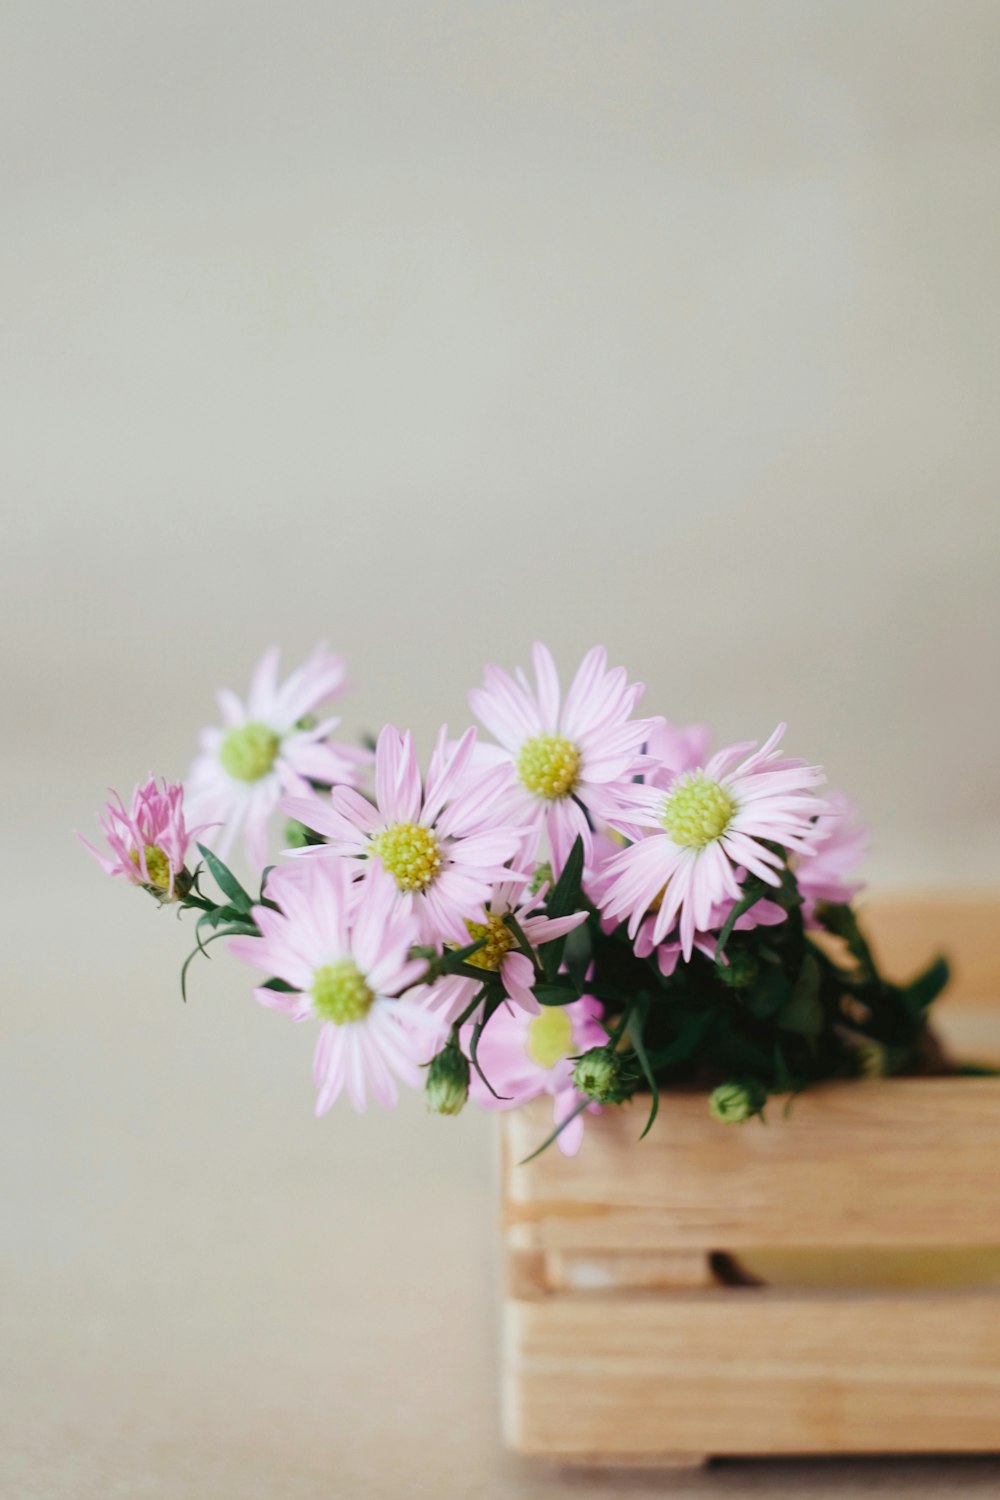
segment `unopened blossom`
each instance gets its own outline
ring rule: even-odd
[[[486,1109],[509,1109],[544,1094],[552,1095],[554,1124],[559,1125],[584,1103],[595,1113],[601,1106],[588,1102],[572,1082],[576,1058],[607,1041],[607,1033],[601,1022],[602,1007],[596,999],[587,995],[564,1006],[547,1006],[534,1015],[513,1006],[501,1006],[483,1028],[477,1048],[477,1062],[495,1094],[490,1092],[474,1068],[470,1078],[470,1096]],[[579,1151],[585,1129],[581,1112],[565,1126],[556,1140],[563,1154],[571,1157]],[[463,1032],[467,1050],[471,1044],[471,1030]]]
[[[126,807],[118,793],[113,792],[99,819],[109,850],[104,853],[79,834],[81,841],[95,857],[107,874],[144,887],[163,901],[175,900],[188,892],[191,882],[186,865],[189,848],[210,825],[202,824],[189,830],[186,825],[183,786],[151,777],[134,789],[130,806]]]
[[[591,850],[591,823],[604,821],[619,808],[618,791],[649,763],[641,750],[657,720],[631,718],[644,689],[642,684],[629,682],[624,668],[607,669],[607,650],[599,645],[586,654],[563,700],[554,661],[547,647],[537,642],[532,649],[536,683],[532,686],[520,670],[515,679],[495,665],[485,668],[484,685],[469,694],[471,710],[499,744],[487,750],[494,760],[504,760],[515,772],[520,820],[533,832],[535,850],[543,832],[547,832],[556,871],[561,869],[578,835],[588,858]]]
[[[353,883],[346,863],[335,861],[317,861],[273,870],[266,891],[279,910],[260,905],[252,912],[262,936],[232,938],[230,952],[292,988],[285,992],[262,986],[253,992],[260,1003],[299,1021],[317,1021],[319,1030],[314,1062],[317,1114],[323,1114],[345,1090],[356,1110],[364,1111],[369,1094],[386,1107],[397,1101],[397,1080],[413,1088],[423,1084],[421,1069],[437,1048],[441,1025],[428,1011],[402,995],[426,971],[426,962],[409,954],[417,936],[413,915],[397,902],[394,881],[379,867],[362,883]]]
[[[191,813],[223,825],[215,851],[225,860],[237,835],[242,833],[249,863],[258,871],[266,864],[269,819],[284,795],[304,797],[314,794],[311,782],[355,784],[367,755],[354,747],[330,743],[328,737],[340,722],[339,717],[314,717],[320,709],[343,691],[346,678],[345,660],[321,645],[283,682],[278,681],[279,652],[270,648],[259,661],[245,702],[227,689],[217,695],[224,726],[204,730],[200,738],[201,752],[192,765],[186,786]]]
[[[651,937],[655,947],[677,926],[683,957],[689,959],[697,932],[708,931],[716,905],[741,898],[737,871],[744,870],[777,888],[781,882],[780,870],[787,854],[811,856],[817,840],[816,818],[829,809],[814,793],[824,779],[821,768],[780,757],[778,746],[786,726],[780,725],[764,746],[756,750],[752,742],[733,745],[711,757],[705,766],[674,777],[666,788],[635,784],[623,796],[622,827],[630,831],[638,825],[646,834],[607,861],[602,909],[608,920],[628,920],[629,935],[634,937],[650,909],[656,909]]]
[[[400,902],[415,914],[423,943],[468,945],[467,917],[479,911],[489,900],[495,885],[515,878],[507,864],[523,846],[524,829],[500,822],[508,810],[509,768],[497,765],[472,781],[466,775],[476,736],[472,728],[457,743],[449,744],[446,727],[439,733],[426,778],[422,780],[411,736],[387,724],[378,735],[375,754],[375,805],[350,788],[335,786],[329,800],[290,798],[281,803],[285,812],[330,841],[288,852],[296,858],[312,861],[346,860],[352,874],[363,874],[366,860],[378,859],[393,878]]]

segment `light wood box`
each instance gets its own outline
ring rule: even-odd
[[[572,1162],[552,1148],[530,1163],[519,1165],[551,1129],[551,1103],[543,1099],[501,1117],[505,1273],[502,1354],[502,1419],[507,1443],[522,1453],[582,1464],[692,1464],[714,1455],[1000,1452],[1000,1079],[959,1077],[834,1083],[797,1098],[787,1119],[773,1100],[766,1125],[722,1126],[708,1116],[704,1094],[667,1095],[651,1134],[639,1144],[644,1102],[587,1119],[586,1143]],[[941,949],[952,959],[955,975],[950,997],[939,1005],[939,1028],[955,1052],[996,1060],[1000,1052],[999,897],[924,897],[870,904],[867,921],[890,973],[905,974]],[[726,1285],[740,1265],[767,1277],[771,1285]]]

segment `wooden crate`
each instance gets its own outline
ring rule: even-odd
[[[551,1127],[550,1105],[541,1101],[501,1117],[506,1279],[503,1314],[502,1405],[506,1441],[517,1451],[575,1463],[652,1464],[701,1461],[711,1455],[1000,1452],[1000,1079],[950,1078],[837,1083],[798,1098],[788,1118],[772,1103],[768,1123],[725,1128],[709,1118],[704,1095],[669,1096],[648,1139],[637,1144],[643,1104],[588,1118],[585,1146],[572,1163],[555,1150],[519,1166]],[[870,924],[894,971],[916,968],[934,946],[948,950],[957,971],[952,998],[941,1006],[941,1031],[958,1041],[974,1035],[976,1054],[1000,1053],[1000,973],[997,940],[1000,900],[924,900],[872,906]],[[808,1269],[797,1285],[731,1285],[740,1262],[759,1267],[769,1258]],[[977,1256],[983,1275],[968,1275]]]

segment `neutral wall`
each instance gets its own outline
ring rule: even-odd
[[[551,641],[566,667],[596,638],[649,684],[648,706],[674,717],[706,717],[729,739],[763,734],[786,717],[794,749],[825,762],[876,823],[875,874],[948,883],[997,876],[998,457],[996,410],[1000,9],[993,3],[373,5],[97,4],[7,6],[2,273],[7,521],[2,609],[8,721],[1,754],[66,782],[53,835],[88,811],[108,780],[124,784],[151,767],[179,774],[220,681],[242,686],[260,645],[275,638],[294,656],[324,634],[350,655],[358,684],[351,723],[459,724],[483,660],[520,661],[535,633]]]

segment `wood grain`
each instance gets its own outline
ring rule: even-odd
[[[797,1099],[788,1119],[772,1103],[769,1124],[725,1128],[708,1117],[705,1095],[670,1093],[653,1131],[640,1145],[641,1109],[610,1110],[588,1119],[585,1146],[571,1163],[554,1150],[518,1166],[551,1129],[551,1101],[540,1101],[501,1117],[503,1207],[509,1283],[504,1308],[503,1407],[506,1440],[519,1451],[584,1464],[696,1463],[700,1454],[1000,1452],[1000,1079],[954,1077],[836,1083]],[[974,1036],[980,1055],[1000,1057],[1000,898],[927,898],[870,902],[868,925],[889,972],[904,976],[944,948],[955,966],[958,982],[941,1015],[946,1036]],[[751,1267],[756,1264],[809,1262],[804,1287],[720,1286],[711,1268],[744,1251]],[[905,1277],[886,1285],[893,1254],[906,1259]],[[845,1256],[861,1285],[841,1286]],[[824,1283],[823,1252],[841,1267]],[[932,1271],[921,1285],[920,1251]]]
[[[1000,1293],[892,1295],[775,1293],[769,1290],[723,1290],[689,1294],[627,1295],[617,1298],[565,1293],[508,1307],[502,1413],[507,1441],[523,1453],[600,1458],[700,1453],[729,1454],[956,1452],[994,1451],[1000,1444]]]

